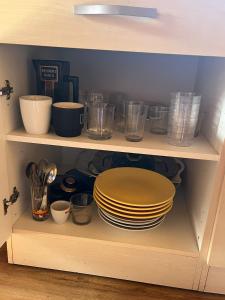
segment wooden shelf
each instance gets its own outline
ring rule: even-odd
[[[76,225],[72,223],[71,219],[63,225],[58,225],[53,222],[51,218],[44,222],[38,222],[33,220],[31,216],[31,209],[27,210],[16,223],[13,228],[13,233],[28,233],[30,232],[39,234],[54,238],[67,239],[71,240],[79,238],[91,240],[97,240],[104,243],[116,245],[124,245],[134,248],[146,247],[150,250],[193,257],[198,257],[199,253],[196,240],[189,218],[182,195],[179,192],[176,197],[174,206],[172,210],[168,215],[162,224],[154,229],[141,232],[131,232],[126,230],[118,229],[107,224],[99,218],[96,208],[90,224],[82,226]]]
[[[189,147],[178,147],[168,144],[164,135],[156,135],[146,132],[143,141],[137,143],[126,141],[123,134],[116,132],[113,135],[111,139],[103,141],[97,141],[89,139],[85,134],[74,138],[66,138],[57,136],[53,133],[49,133],[44,135],[34,135],[28,134],[22,129],[17,129],[7,135],[7,140],[17,142],[30,143],[59,146],[77,148],[112,151],[120,152],[137,153],[142,154],[185,158],[207,160],[218,161],[220,156],[203,136],[197,137],[193,145]]]

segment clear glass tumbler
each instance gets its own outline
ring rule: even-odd
[[[169,107],[164,105],[153,105],[155,106],[150,106],[149,110],[150,128],[150,132],[157,134],[167,134],[168,124],[168,117]]]
[[[114,105],[107,103],[89,103],[88,105],[87,122],[87,133],[89,138],[97,140],[103,140],[111,138],[113,129],[114,117],[114,113],[115,109]]]
[[[93,202],[93,198],[91,194],[85,193],[80,193],[78,194],[74,194],[70,199],[71,205],[72,219],[74,223],[80,225],[84,225],[90,223],[90,222],[92,218]]]
[[[148,112],[148,106],[143,104],[142,102],[138,102],[132,101],[126,103],[125,111],[126,115],[125,130],[125,136],[128,141],[137,142],[142,140],[143,139],[146,120]]]
[[[87,96],[87,99],[88,103],[98,103],[107,102],[106,99],[107,98],[105,94],[104,96],[104,93],[100,92],[96,92],[92,91],[93,92],[89,92]]]
[[[109,99],[110,103],[113,103],[115,106],[115,130],[124,133],[125,127],[125,105],[128,100],[128,96],[124,93],[118,92],[114,92],[116,93],[111,93]]]
[[[43,221],[49,218],[50,213],[49,204],[47,196],[47,188],[42,185],[31,184],[31,190],[32,210],[32,215],[34,220],[39,221]]]
[[[168,143],[178,146],[190,146],[193,142],[195,131],[197,125],[198,119],[201,100],[201,96],[197,96],[192,93],[186,93],[178,92],[172,94],[170,108],[169,112],[168,135]]]

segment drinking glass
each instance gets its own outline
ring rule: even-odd
[[[142,140],[143,138],[145,125],[148,111],[148,106],[143,104],[142,102],[138,102],[132,101],[126,103],[125,111],[126,115],[125,130],[125,136],[128,141],[137,142]]]
[[[155,106],[150,106],[149,119],[150,117],[150,132],[157,134],[165,134],[167,133],[168,123],[168,114],[169,108],[168,106],[160,105],[153,105]]]
[[[170,108],[169,113],[168,136],[168,143],[178,146],[190,146],[193,142],[196,126],[197,125],[200,106],[201,100],[201,96],[197,96],[192,93],[188,93],[178,92],[172,94]]]
[[[72,219],[74,223],[80,225],[84,225],[90,223],[92,216],[93,202],[93,198],[91,194],[85,193],[81,193],[77,194],[74,194],[70,199],[71,205]]]
[[[93,92],[89,92],[87,96],[87,101],[90,103],[98,103],[107,102],[106,100],[106,96],[101,92],[95,92],[91,91]]]
[[[125,104],[127,100],[128,102],[128,97],[125,93],[119,92],[115,92],[110,94],[109,101],[115,105],[115,130],[124,133],[125,127]]]
[[[49,218],[50,211],[49,209],[49,205],[47,197],[47,189],[42,186],[44,185],[38,185],[34,183],[31,186],[31,191],[32,211],[32,215],[34,220],[39,221],[43,221]]]
[[[114,105],[107,103],[100,103],[96,102],[94,103],[89,103],[88,106],[87,125],[87,129],[88,137],[92,139],[99,140],[103,140],[111,138],[112,134],[114,119],[114,113],[115,109]]]

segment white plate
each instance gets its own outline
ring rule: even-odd
[[[146,220],[136,222],[134,219],[134,221],[132,220],[118,218],[108,213],[99,207],[100,212],[107,218],[111,220],[112,222],[116,222],[127,225],[133,225],[137,226],[142,225],[149,225],[157,221],[163,217],[160,217],[149,220],[146,221]]]
[[[99,209],[107,216],[111,218],[116,221],[124,221],[128,223],[130,222],[132,223],[139,224],[153,222],[159,219],[162,216],[158,217],[149,219],[132,219],[120,216],[115,216],[117,215],[112,214],[109,212],[98,206]]]
[[[99,215],[102,220],[108,224],[114,227],[127,230],[136,231],[140,231],[147,230],[155,228],[161,224],[164,221],[165,217],[165,216],[158,221],[153,224],[151,224],[143,226],[135,226],[123,225],[112,221],[104,217],[103,215],[99,210]]]

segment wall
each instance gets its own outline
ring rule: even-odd
[[[36,50],[35,58],[44,59],[56,59],[67,60],[71,62],[71,75],[78,75],[80,78],[80,86],[82,90],[100,90],[115,91],[127,93],[130,97],[155,102],[155,101],[168,102],[170,97],[170,92],[181,90],[182,91],[192,91],[194,87],[198,63],[198,57],[190,56],[167,55],[132,53],[104,51],[83,50],[52,48],[46,48],[38,47]]]
[[[197,93],[202,95],[202,110],[205,114],[203,123],[203,127],[204,133],[217,151],[221,151],[224,142],[225,134],[225,58],[210,58],[206,57],[199,60],[199,65],[197,77],[196,79],[195,90]]]

